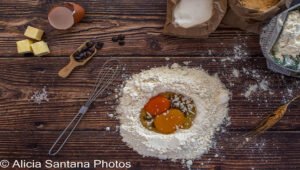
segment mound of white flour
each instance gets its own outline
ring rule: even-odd
[[[117,109],[118,116],[120,120],[120,133],[123,138],[123,141],[140,154],[144,156],[148,156],[157,157],[161,159],[194,159],[198,158],[209,150],[212,145],[212,139],[217,128],[221,125],[223,121],[228,115],[228,109],[229,93],[217,76],[211,76],[201,69],[182,67],[174,63],[171,68],[167,67],[163,67],[153,68],[134,75],[127,81],[122,91],[122,96],[120,99],[120,103]],[[192,98],[195,103],[197,111],[197,115],[191,128],[187,129],[178,129],[175,133],[166,135],[157,133],[149,130],[143,127],[139,118],[141,110],[151,97],[152,97],[164,92],[170,92],[179,93]]]

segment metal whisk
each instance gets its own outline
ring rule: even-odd
[[[122,70],[122,68],[118,60],[108,60],[102,65],[101,69],[98,74],[94,89],[93,90],[89,98],[86,103],[82,106],[81,107],[79,111],[59,136],[50,149],[48,153],[48,154],[53,156],[59,153],[59,152],[63,147],[85,114],[88,110],[91,104],[95,101],[97,97],[103,93],[106,89],[120,74]],[[56,151],[53,149],[57,148],[57,150]]]

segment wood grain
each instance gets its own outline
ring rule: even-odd
[[[57,1],[34,1],[30,3],[21,0],[17,1],[4,0],[0,2],[0,16],[2,16],[0,22],[0,51],[6,51],[0,56],[5,57],[16,57],[16,48],[15,42],[25,38],[23,34],[28,24],[42,29],[46,32],[44,40],[48,42],[51,52],[50,56],[66,56],[70,54],[84,41],[95,38],[104,42],[106,47],[100,52],[100,56],[131,56],[164,55],[175,56],[179,55],[198,56],[207,54],[210,49],[214,55],[232,55],[231,49],[235,45],[244,42],[248,44],[249,51],[252,55],[256,55],[260,54],[257,36],[253,34],[231,29],[223,30],[219,30],[215,33],[211,35],[210,39],[199,40],[195,39],[179,39],[172,37],[161,35],[166,13],[166,1],[140,0],[123,0],[109,1],[105,0],[89,1],[77,1],[87,9],[87,13],[83,21],[68,31],[62,31],[54,30],[49,24],[47,20],[47,11]],[[121,48],[115,43],[111,43],[111,37],[121,33],[126,35],[126,48]]]
[[[0,65],[1,69],[0,88],[0,103],[3,107],[2,112],[3,117],[0,121],[0,130],[8,130],[10,129],[21,130],[25,128],[29,130],[61,130],[78,110],[81,105],[86,101],[88,95],[94,84],[100,65],[109,58],[95,58],[85,67],[79,68],[73,72],[67,80],[57,76],[58,72],[68,61],[68,59],[38,58],[30,58],[26,59],[14,59],[13,65],[10,59],[2,59]],[[220,78],[231,91],[233,95],[230,105],[232,120],[231,130],[246,130],[253,127],[262,117],[274,111],[277,107],[283,103],[283,98],[286,87],[286,78],[283,79],[279,76],[267,70],[264,59],[249,58],[243,62],[233,63],[226,63],[227,67],[223,68],[224,63],[212,60],[222,60],[216,57],[212,58],[208,57],[183,57],[173,58],[167,62],[165,58],[137,57],[139,58],[130,57],[132,58],[117,58],[125,68],[123,75],[128,75],[153,66],[158,66],[169,65],[173,63],[182,63],[185,61],[191,61],[191,66],[201,66],[211,74],[220,73]],[[110,88],[108,92],[114,93],[106,98],[99,99],[84,120],[79,127],[80,130],[96,130],[101,129],[112,124],[117,124],[117,120],[109,119],[108,113],[113,113],[116,103],[114,90],[119,88],[122,83],[122,79],[117,79]],[[232,74],[232,68],[240,70],[245,67],[249,70],[257,69],[262,77],[269,77],[270,88],[276,93],[270,96],[268,92],[256,93],[254,97],[254,102],[250,101],[242,95],[247,88],[248,84],[257,82],[253,78],[241,73],[241,78],[235,78]],[[300,108],[295,105],[292,109],[274,130],[300,130],[300,125],[298,115]],[[34,92],[42,89],[45,85],[49,94],[49,102],[40,105],[33,103],[30,99]],[[298,84],[294,82],[294,94],[300,91],[295,86]],[[246,63],[254,63],[257,62],[257,65],[246,66]],[[233,82],[234,86],[230,87]]]
[[[58,131],[54,132],[48,131],[44,132],[40,131],[31,132],[25,131],[6,132],[0,131],[1,136],[6,136],[6,138],[1,140],[1,146],[5,145],[7,148],[0,148],[0,153],[10,160],[17,159],[31,160],[33,158],[38,158],[38,160],[45,160],[49,159],[62,161],[67,160],[72,160],[91,161],[95,159],[130,161],[135,168],[153,168],[154,165],[159,165],[160,169],[168,168],[168,169],[181,167],[180,163],[176,163],[169,161],[163,161],[153,158],[143,158],[123,143],[118,132],[101,130],[95,131],[76,131],[62,151],[57,157],[49,157],[47,154],[49,148],[59,133]],[[278,168],[294,168],[300,166],[298,161],[300,154],[299,144],[300,142],[299,133],[291,132],[274,133],[268,132],[260,137],[256,140],[247,144],[244,148],[238,149],[234,147],[239,142],[232,138],[224,137],[219,142],[216,148],[212,149],[200,159],[194,162],[193,168],[210,168],[235,169],[248,167],[252,167],[265,169],[277,167]],[[233,133],[228,136],[236,136],[241,135],[241,133]],[[229,140],[232,145],[228,146]],[[9,153],[8,149],[14,151]],[[289,140],[293,140],[292,144]]]
[[[241,141],[241,136],[254,127],[257,122],[294,96],[300,93],[300,81],[294,78],[281,76],[268,70],[260,49],[258,35],[228,28],[220,28],[207,39],[183,39],[167,36],[161,34],[166,14],[166,1],[152,0],[76,0],[87,9],[86,17],[72,29],[65,31],[54,30],[47,22],[47,12],[53,5],[62,2],[57,0],[0,0],[0,6],[0,139],[0,159],[7,159],[11,161],[15,159],[38,160],[43,161],[47,159],[62,160],[91,161],[95,159],[131,161],[133,169],[183,169],[181,162],[161,161],[155,158],[144,158],[125,145],[117,130],[119,123],[115,118],[111,118],[106,114],[113,113],[117,103],[115,89],[119,89],[126,77],[152,67],[169,65],[176,63],[183,65],[187,64],[191,67],[201,67],[211,74],[217,74],[232,93],[230,108],[231,125],[225,128],[225,132],[218,134],[216,139],[218,145],[193,163],[193,169],[200,169],[300,169],[299,101],[292,105],[282,120],[266,133],[239,149],[235,148]],[[48,150],[60,132],[72,118],[79,108],[86,100],[95,80],[99,68],[103,62],[110,58],[118,58],[125,68],[122,78],[116,80],[106,93],[94,103],[67,144],[59,155],[51,158],[47,154]],[[58,71],[68,63],[68,57],[82,42],[94,38],[104,42],[106,46],[84,67],[78,68],[66,79],[58,78]],[[44,29],[46,33],[43,39],[48,42],[51,52],[50,56],[42,57],[23,56],[16,53],[15,41],[25,39],[23,33],[28,25]],[[261,90],[252,94],[249,98],[242,96],[250,85],[256,84],[267,79],[269,90],[265,91]],[[34,92],[41,90],[44,86],[48,89],[49,101],[38,104],[34,103],[30,99]],[[126,34],[126,43],[123,48],[111,42],[111,36],[121,34]],[[235,69],[240,73],[236,78],[233,73]],[[111,131],[105,131],[106,127],[110,127]]]

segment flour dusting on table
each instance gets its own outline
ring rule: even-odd
[[[193,160],[208,152],[214,143],[213,138],[216,131],[228,116],[228,110],[229,92],[217,76],[210,76],[204,71],[198,68],[190,68],[181,66],[174,64],[170,67],[163,67],[153,68],[134,75],[130,79],[126,81],[124,88],[122,90],[122,96],[119,104],[116,110],[120,121],[120,133],[127,145],[132,148],[140,154],[144,156],[148,156],[157,157],[161,159],[170,159],[174,160],[178,159]],[[183,94],[193,99],[197,109],[197,115],[191,128],[187,129],[178,129],[175,133],[166,135],[157,133],[144,128],[139,119],[141,110],[150,98],[166,91]],[[186,163],[191,164],[192,160]]]
[[[30,100],[34,102],[35,103],[40,104],[44,101],[48,102],[49,101],[48,97],[48,93],[45,86],[42,88],[44,89],[34,92],[34,94],[32,95]]]

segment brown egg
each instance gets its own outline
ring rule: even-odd
[[[81,21],[85,14],[85,10],[81,5],[71,2],[66,2],[66,4],[68,4],[72,6],[74,12],[73,16],[75,21],[75,23],[77,23]]]
[[[79,5],[75,3],[69,2],[65,2],[64,5],[56,6],[51,9],[48,15],[48,20],[51,25],[55,28],[61,30],[66,30],[72,27],[74,24],[79,22],[84,16],[85,12],[84,8]]]

